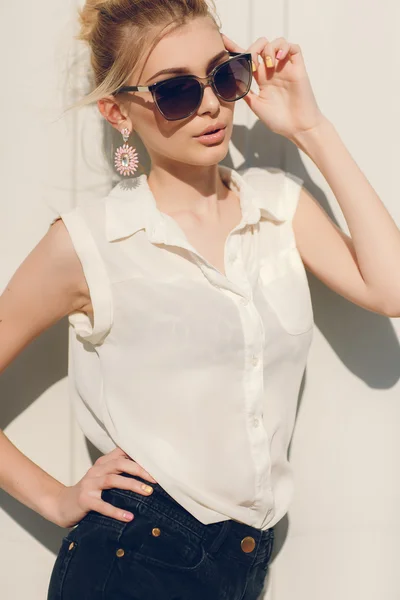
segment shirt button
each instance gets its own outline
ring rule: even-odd
[[[257,366],[259,362],[259,360],[258,356],[254,355],[252,357],[252,364],[255,366]]]
[[[255,418],[253,422],[254,426],[254,427],[258,427],[260,424],[260,420],[257,418]]]
[[[247,305],[249,303],[249,299],[247,298],[241,297],[240,301],[242,305]]]

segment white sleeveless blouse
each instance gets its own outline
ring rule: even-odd
[[[118,183],[107,196],[61,213],[85,272],[94,311],[94,320],[80,311],[69,315],[69,390],[74,412],[85,435],[104,454],[118,446],[145,469],[179,503],[204,524],[233,519],[263,530],[273,526],[286,514],[293,494],[293,475],[286,455],[293,430],[300,385],[313,335],[313,311],[306,272],[296,246],[292,224],[302,181],[276,168],[250,168],[240,173],[220,164],[221,177],[239,195],[243,220],[228,236],[225,247],[225,276],[196,251],[173,218],[159,211],[145,175]]]

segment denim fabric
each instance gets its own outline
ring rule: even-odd
[[[115,488],[102,491],[102,499],[114,505],[132,512],[135,516],[133,520],[127,523],[90,511],[63,539],[51,575],[47,600],[258,600],[263,590],[273,547],[274,529],[260,530],[232,519],[204,525],[179,504],[158,484],[151,484],[155,491],[148,497],[132,491]],[[240,543],[247,535],[255,539],[255,548],[249,552],[244,552]],[[134,476],[137,480],[150,483],[138,476]],[[125,472],[122,476],[133,477]]]

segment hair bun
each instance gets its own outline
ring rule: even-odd
[[[78,10],[80,29],[77,39],[90,43],[92,38],[93,32],[97,25],[100,12],[108,0],[86,0],[84,6]]]
[[[218,19],[214,16],[215,6],[214,0],[86,0],[81,7],[77,7],[79,26],[75,38],[86,42],[90,76],[94,89],[79,102],[69,108],[79,108],[95,102],[109,95],[114,95],[117,90],[128,81],[137,65],[145,54],[147,49],[151,47],[154,28],[162,34],[167,25],[179,25],[199,17],[211,17],[219,29]]]

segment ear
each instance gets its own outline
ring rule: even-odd
[[[97,101],[97,105],[99,110],[103,117],[115,128],[119,131],[125,127],[132,131],[133,129],[132,122],[123,106],[119,104],[116,100],[114,96],[107,96]]]

